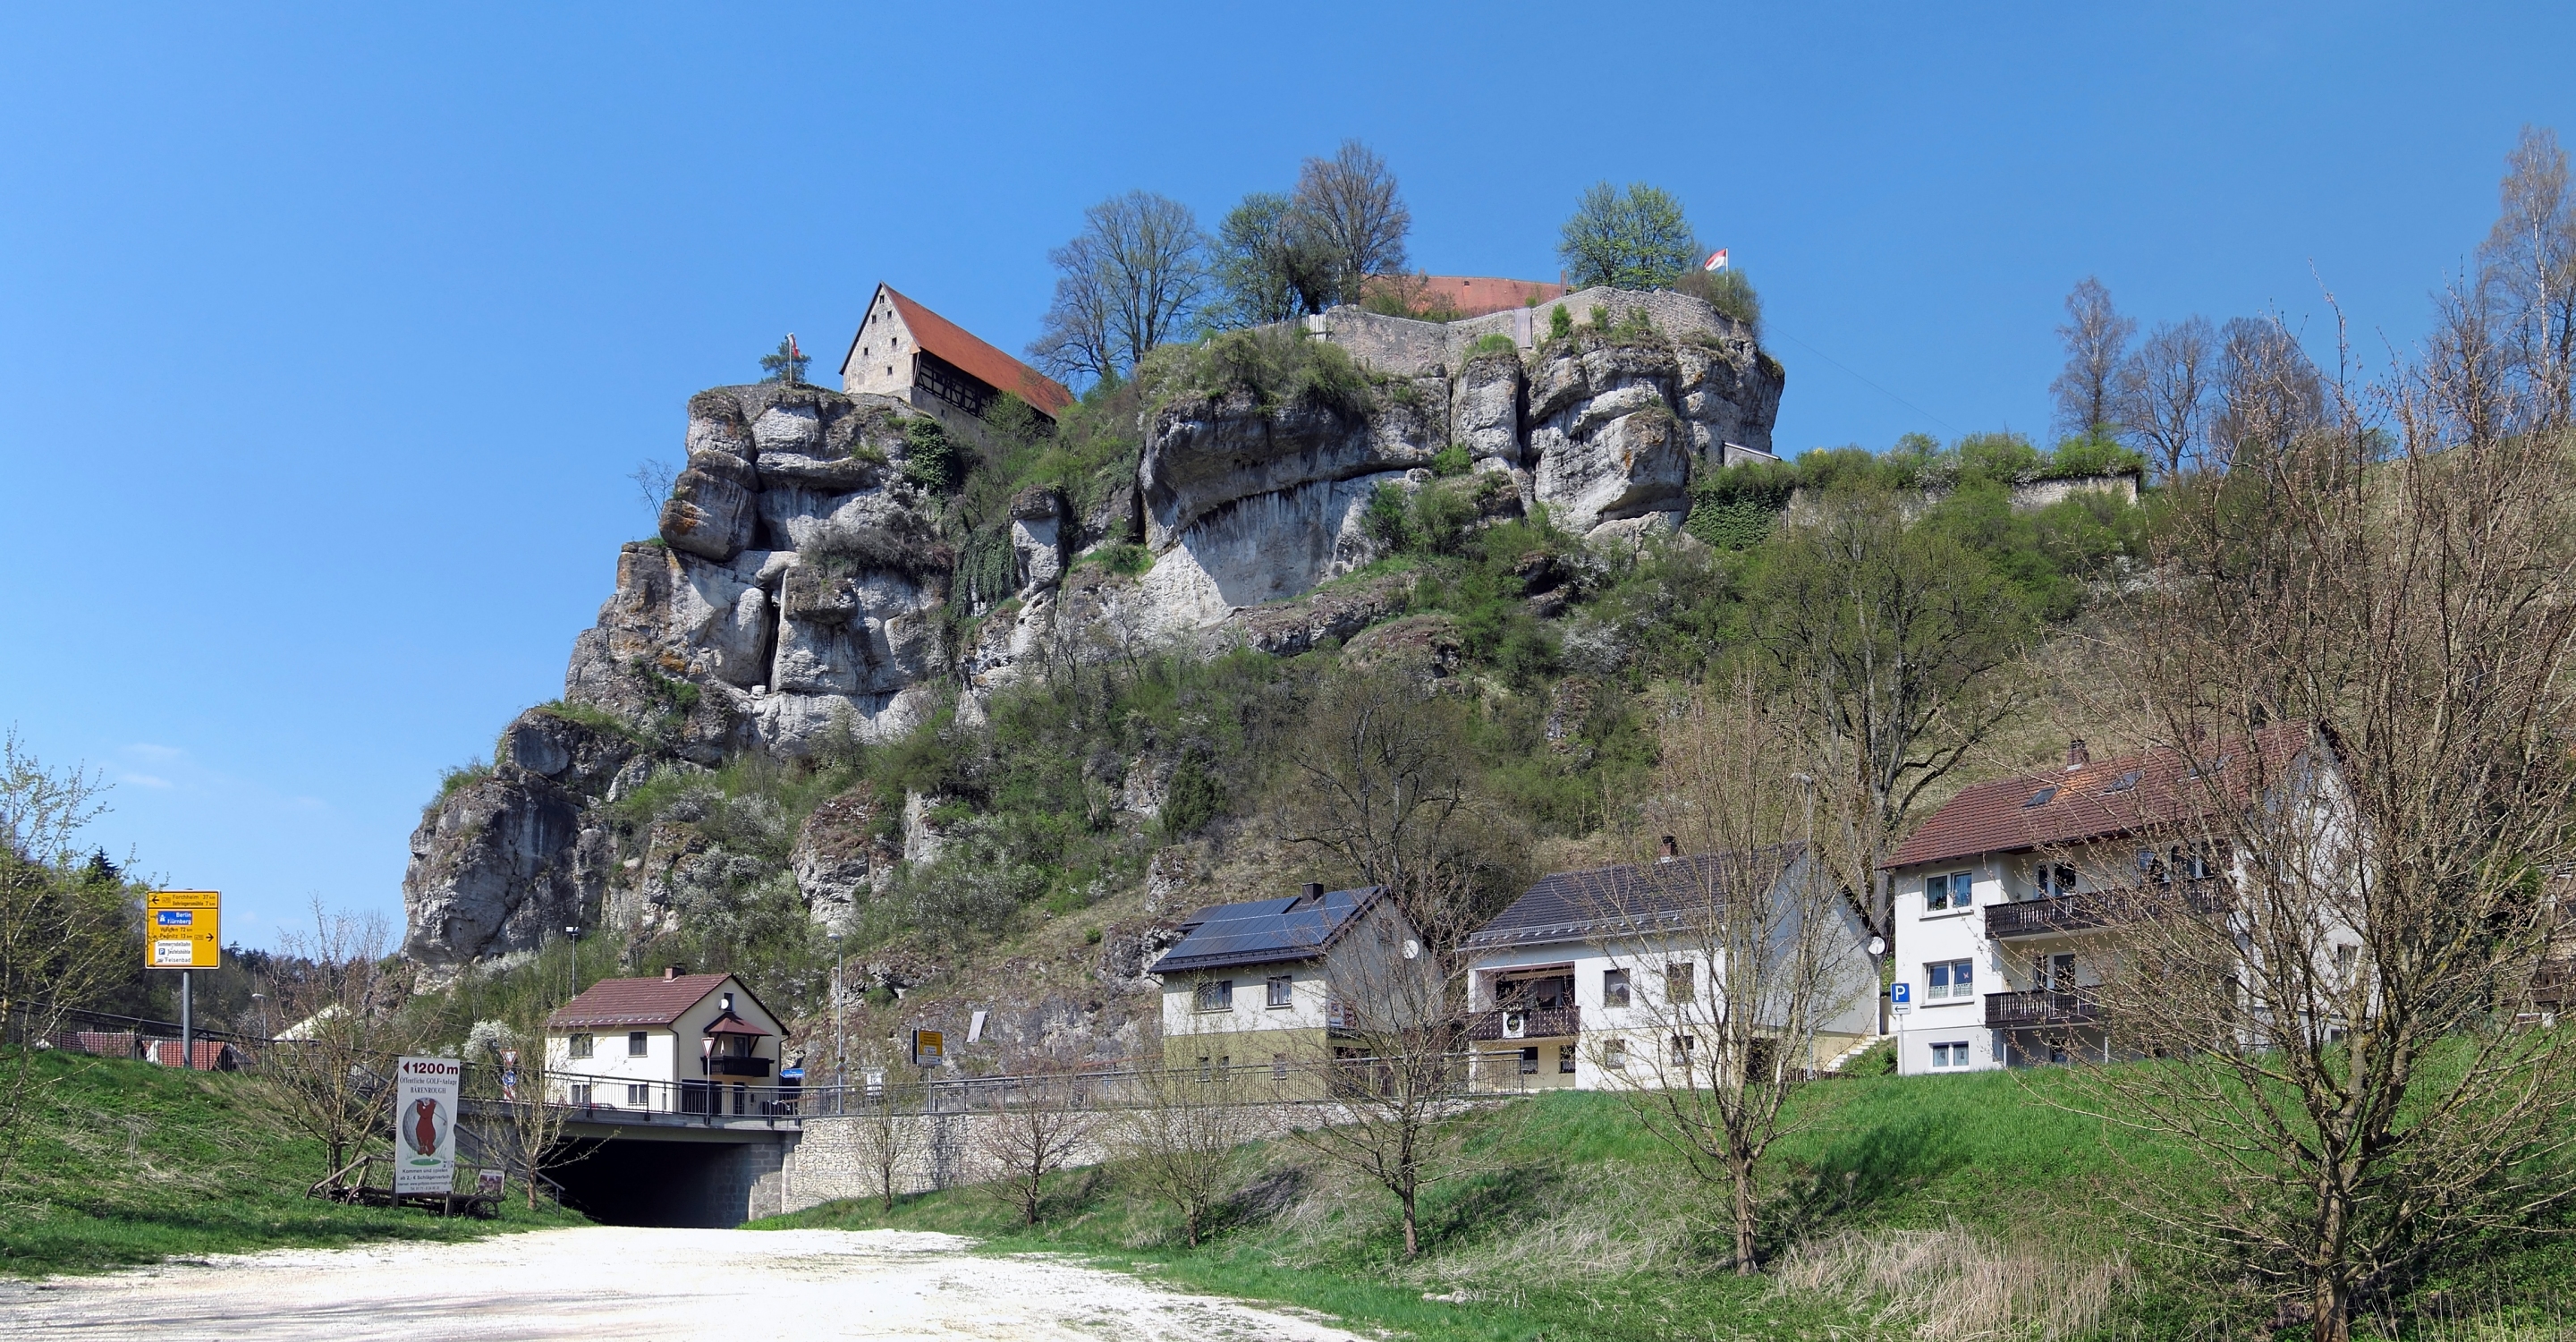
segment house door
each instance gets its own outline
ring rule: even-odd
[[[2034,971],[2034,986],[2040,990],[2054,992],[2072,992],[2076,985],[2075,968],[2076,958],[2072,953],[2035,956]]]

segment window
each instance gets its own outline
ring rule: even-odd
[[[1289,1070],[1289,1062],[1288,1055],[1281,1053],[1273,1054],[1272,1063],[1272,1076],[1275,1081],[1284,1081],[1288,1078]]]
[[[2074,893],[2077,883],[2077,873],[2073,867],[2059,864],[2041,863],[2034,868],[2034,885],[2039,896],[2045,898],[2066,896]]]
[[[626,1088],[628,1106],[641,1110],[649,1108],[649,1084],[629,1084]]]
[[[1695,996],[1695,964],[1687,961],[1667,965],[1665,971],[1665,993],[1668,1003],[1685,1003],[1693,1001]]]
[[[1931,1044],[1932,1058],[1931,1066],[1937,1069],[1966,1068],[1969,1064],[1969,1045],[1965,1042],[1952,1042]]]
[[[1630,1005],[1630,984],[1629,971],[1622,969],[1610,969],[1603,973],[1603,996],[1605,1007],[1626,1007]]]
[[[1210,1057],[1202,1056],[1197,1059],[1199,1079],[1203,1084],[1213,1081],[1212,1063]]]
[[[627,1035],[627,1054],[631,1057],[645,1057],[649,1051],[649,1034],[643,1031],[632,1031]]]
[[[1560,1075],[1572,1075],[1576,1069],[1576,1046],[1572,1044],[1561,1044],[1557,1050],[1557,1070]]]
[[[1519,1052],[1518,1073],[1525,1076],[1538,1074],[1539,1069],[1539,1050],[1534,1046],[1522,1048]]]
[[[1926,913],[1967,909],[1973,905],[1973,872],[1958,872],[1925,877],[1925,909]]]
[[[587,1033],[578,1033],[570,1035],[568,1043],[569,1056],[576,1059],[587,1059],[593,1057],[593,1036]]]
[[[1276,976],[1267,979],[1267,995],[1266,1004],[1268,1008],[1283,1008],[1291,1006],[1293,1002],[1293,985],[1294,981],[1292,976]]]
[[[2075,971],[2076,957],[2072,954],[2042,954],[2034,958],[2034,986],[2041,990],[2056,992],[2073,992],[2077,986]]]
[[[1612,1038],[1605,1041],[1603,1045],[1602,1063],[1605,1068],[1624,1069],[1627,1065],[1627,1051],[1624,1039]]]
[[[590,1083],[575,1083],[570,1086],[571,1103],[578,1106],[587,1106],[593,1103],[592,1097],[593,1087]]]
[[[2334,947],[2334,962],[2337,973],[2348,979],[2352,976],[2357,966],[2358,956],[2358,946],[2351,944],[2341,944]]]
[[[1670,1040],[1670,1048],[1672,1065],[1677,1068],[1688,1068],[1695,1055],[1696,1036],[1686,1035],[1677,1035]]]
[[[1926,1000],[1938,1000],[1948,998],[1966,998],[1973,995],[1973,962],[1968,960],[1927,963],[1925,967],[1927,981]]]
[[[1206,980],[1197,985],[1195,999],[1195,1009],[1204,1012],[1231,1011],[1232,984],[1230,980]]]
[[[2143,778],[2143,770],[2129,770],[2104,789],[2104,794],[2114,794],[2126,792],[2135,789]]]

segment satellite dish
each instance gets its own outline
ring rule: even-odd
[[[1869,953],[1874,956],[1883,954],[1886,949],[1886,943],[1883,937],[1873,936],[1868,945]]]
[[[1421,948],[1417,939],[1408,938],[1403,943],[1402,952],[1403,958],[1410,960],[1418,958]]]

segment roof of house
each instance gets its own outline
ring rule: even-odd
[[[710,1035],[738,1034],[765,1037],[769,1034],[732,1013],[726,1013],[707,1026],[704,1033]]]
[[[999,390],[1012,392],[1052,419],[1076,399],[1067,388],[887,285],[880,285],[920,349]],[[854,334],[850,350],[856,351],[858,336]],[[843,366],[846,370],[850,359],[845,355]]]
[[[1553,874],[1543,877],[1504,911],[1468,937],[1464,945],[1471,950],[1586,940],[1602,933],[1648,931],[1673,921],[1681,910],[1747,875],[1766,884],[1788,869],[1804,852],[1804,844],[1790,843],[1735,853],[1702,854]]]
[[[1534,298],[1541,303],[1564,296],[1570,290],[1564,283],[1475,276],[1420,276],[1422,298],[1426,301],[1445,297],[1463,319],[1528,306]]]
[[[728,974],[692,974],[665,978],[660,976],[600,980],[548,1017],[548,1028],[669,1025],[732,977]]]
[[[1317,897],[1274,898],[1207,908],[1181,925],[1182,940],[1150,967],[1153,973],[1303,961],[1321,956],[1385,895],[1382,886],[1326,892]]]
[[[2260,768],[2246,768],[2248,753],[2242,741],[2207,760],[2220,786],[2214,787],[2183,751],[2167,748],[2032,773],[1965,789],[1934,813],[1884,864],[1890,868],[2102,839],[2177,825],[2206,816],[2220,795],[2242,799],[2258,779],[2273,780],[2312,738],[2316,729],[2306,724],[2284,724],[2260,730],[2251,738]]]

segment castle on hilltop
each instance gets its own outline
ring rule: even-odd
[[[973,428],[999,393],[1011,391],[1051,421],[1076,399],[1066,387],[882,282],[878,285],[839,369],[845,394],[873,393],[894,398],[951,423],[952,428]]]

